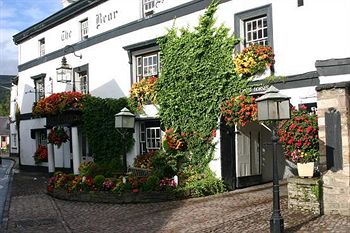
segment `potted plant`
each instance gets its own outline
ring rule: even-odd
[[[234,60],[235,69],[236,73],[245,77],[250,77],[254,75],[264,73],[266,69],[271,67],[274,63],[274,55],[271,47],[257,44],[251,44],[242,50],[242,52],[237,55]]]
[[[279,126],[278,135],[279,133],[280,140],[283,144],[285,158],[297,164],[299,176],[304,177],[312,177],[314,169],[314,162],[318,161],[319,157],[319,144],[317,114],[307,112],[305,106],[301,106],[300,110],[292,109],[291,115],[290,119],[282,122]],[[303,168],[309,168],[309,173],[304,173]]]
[[[48,151],[46,146],[40,144],[35,152],[33,157],[35,161],[36,164],[43,162],[47,162],[48,160]]]
[[[48,134],[48,139],[49,143],[51,143],[58,146],[59,147],[62,145],[60,144],[67,142],[69,140],[69,136],[68,135],[64,129],[65,128],[59,127],[53,127],[50,131],[49,136]]]

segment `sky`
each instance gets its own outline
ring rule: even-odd
[[[0,75],[17,75],[17,47],[13,41],[12,36],[37,23],[63,8],[62,6],[61,0],[0,0]]]

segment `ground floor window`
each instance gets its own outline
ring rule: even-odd
[[[13,148],[17,148],[17,134],[12,134],[12,138],[11,147]]]
[[[161,132],[160,123],[159,121],[155,121],[153,122],[141,122],[140,125],[140,136],[139,134],[140,140],[140,153],[143,154],[148,152],[151,150],[157,150],[161,148]]]

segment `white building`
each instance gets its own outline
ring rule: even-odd
[[[157,75],[159,59],[159,48],[155,40],[163,35],[175,23],[176,27],[191,26],[198,24],[199,17],[211,1],[207,0],[131,0],[127,1],[105,0],[64,1],[72,3],[46,19],[17,34],[13,38],[19,49],[18,84],[16,93],[12,92],[16,97],[17,104],[20,110],[20,132],[16,132],[16,127],[11,126],[11,140],[16,140],[20,135],[20,152],[11,147],[11,153],[18,153],[23,167],[38,169],[32,157],[38,144],[46,142],[46,118],[32,118],[32,104],[42,97],[58,92],[75,89],[95,96],[116,98],[127,96],[132,83],[137,82],[142,74],[142,68],[153,66]],[[316,107],[316,94],[315,87],[320,84],[344,81],[350,81],[350,30],[346,30],[350,27],[350,1],[313,0],[222,0],[216,14],[218,24],[224,23],[238,37],[243,39],[237,49],[241,49],[247,42],[262,41],[272,46],[275,54],[274,75],[286,77],[275,85],[284,93],[292,97],[291,101],[293,105],[306,104],[310,107]],[[254,125],[234,130],[222,126],[217,135],[219,141],[214,159],[210,167],[231,186],[238,187],[272,180],[272,160],[269,150],[263,143],[270,141],[269,131],[263,127]],[[132,164],[134,156],[141,153],[141,148],[148,150],[149,146],[140,140],[140,135],[146,132],[146,137],[152,137],[147,132],[153,131],[160,133],[159,120],[154,118],[156,112],[150,107],[149,117],[153,121],[138,121],[135,132],[135,146],[128,156],[128,164]],[[56,81],[56,68],[60,65],[63,55],[74,69],[74,84],[62,83]],[[55,167],[71,168],[72,153],[68,142],[59,149],[55,148]],[[153,137],[153,141],[160,143],[161,137]],[[79,134],[77,130],[75,135],[71,135],[78,141]],[[79,148],[75,151],[79,157],[87,155],[81,155]],[[14,120],[14,106],[12,106],[12,120]],[[54,171],[52,166],[48,171]]]

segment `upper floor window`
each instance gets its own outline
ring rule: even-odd
[[[143,0],[143,7],[144,15],[147,16],[153,14],[154,9],[156,4],[155,5],[155,0]]]
[[[45,38],[43,38],[39,40],[39,56],[44,56],[45,54]]]
[[[245,40],[245,46],[250,45],[248,44],[253,44],[268,45],[267,21],[267,16],[263,16],[253,19],[247,20],[244,22]]]
[[[32,78],[34,82],[34,86],[35,100],[36,102],[45,97],[45,78],[46,74],[41,74],[31,77]]]
[[[154,53],[152,54],[144,55],[136,57],[137,65],[136,63],[137,69],[137,81],[140,81],[143,77],[147,77],[154,76],[158,75],[159,61],[159,55],[158,53]]]
[[[242,12],[235,14],[235,24],[234,28],[236,37],[242,39],[240,44],[238,46],[238,51],[252,43],[256,44],[267,45],[273,47],[272,9],[272,5],[270,4],[261,7]]]
[[[82,20],[80,23],[81,31],[81,40],[87,39],[88,37],[88,19],[84,19],[86,20]]]
[[[77,91],[83,93],[83,94],[87,94],[89,93],[89,89],[88,70],[88,65],[83,65],[83,66],[75,68],[74,69],[74,76],[73,91]]]

